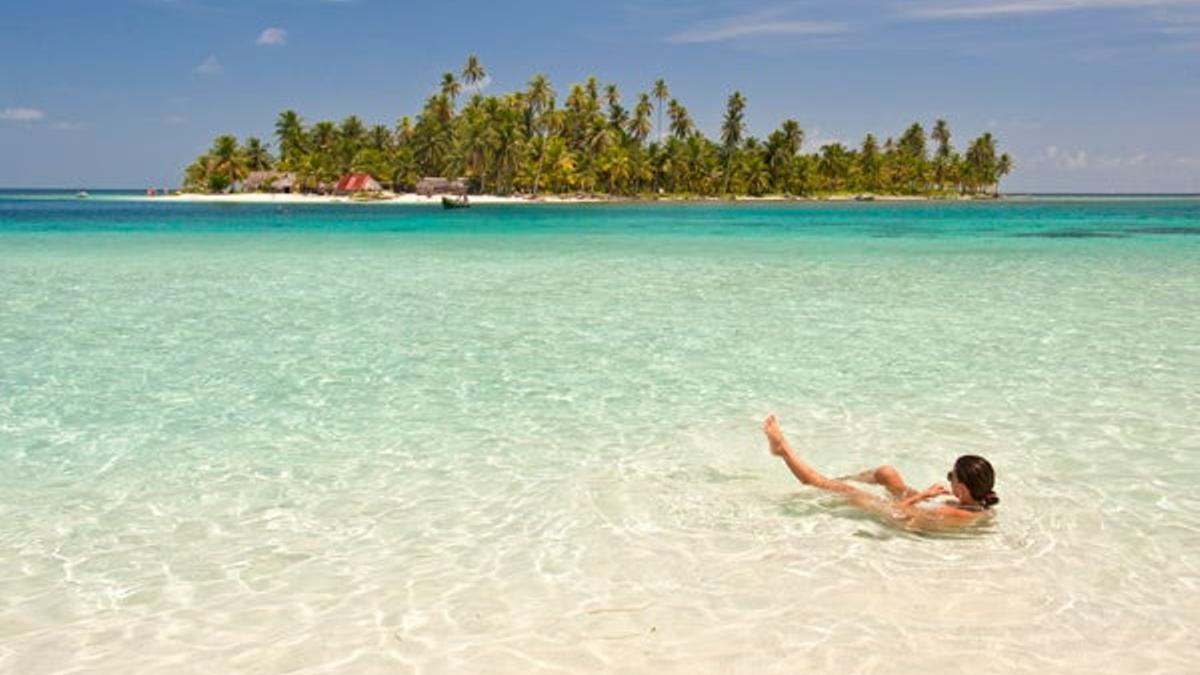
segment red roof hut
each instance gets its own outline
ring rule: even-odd
[[[360,192],[378,192],[382,191],[381,185],[372,177],[368,174],[362,173],[351,173],[342,176],[338,182],[334,189],[334,193],[341,195],[350,194]]]

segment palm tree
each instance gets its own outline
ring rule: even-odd
[[[667,80],[660,78],[654,80],[654,85],[650,92],[659,103],[655,108],[659,113],[659,126],[655,129],[654,137],[662,139],[662,103],[671,97],[671,89],[667,89]]]
[[[863,141],[858,157],[858,169],[862,182],[862,187],[871,192],[879,190],[880,157],[878,144],[873,134],[867,134]]]
[[[994,141],[990,133],[986,133],[972,141],[964,158],[963,175],[964,186],[974,192],[979,192],[984,186],[991,186],[998,183],[997,170],[998,169]]]
[[[834,191],[844,189],[850,171],[853,153],[839,143],[831,143],[822,147],[818,168],[824,182],[825,189]]]
[[[308,144],[312,151],[312,154],[322,154],[331,153],[335,148],[335,144],[338,134],[336,126],[330,121],[323,120],[314,124],[310,130]]]
[[[912,194],[924,191],[927,187],[927,148],[925,131],[920,123],[914,122],[897,141],[897,149],[901,163],[900,170],[905,191]]]
[[[210,176],[216,174],[225,177],[229,183],[236,183],[244,179],[247,173],[247,166],[245,158],[238,145],[236,137],[229,135],[221,135],[216,138],[209,154],[211,158],[210,169]]]
[[[526,96],[528,108],[529,126],[529,132],[531,136],[536,135],[540,140],[539,150],[537,154],[537,163],[532,184],[533,195],[538,195],[540,179],[545,159],[548,153],[547,142],[547,113],[553,109],[555,95],[547,77],[542,74],[537,74],[529,81]]]
[[[618,88],[616,84],[611,83],[605,86],[605,92],[604,96],[606,104],[611,108],[620,105],[621,97]]]
[[[247,166],[250,171],[258,171],[267,170],[272,167],[273,161],[268,149],[258,138],[250,137],[245,142],[242,152]]]
[[[670,97],[670,92],[668,86],[663,78],[658,78],[654,84],[652,90],[652,94],[657,101],[658,122],[656,130],[656,137],[662,139],[662,124],[663,102]]]
[[[598,109],[599,94],[599,83],[596,77],[590,76],[585,80],[584,88],[589,106],[592,108]]]
[[[209,177],[211,173],[211,167],[212,161],[211,156],[207,154],[201,155],[186,168],[185,173],[184,185],[186,189],[193,190],[209,190]]]
[[[296,167],[303,179],[310,187],[324,189],[326,184],[334,182],[343,171],[340,151],[344,148],[338,128],[332,121],[322,121],[315,123],[309,131],[308,150],[299,166]]]
[[[338,131],[338,138],[339,150],[338,165],[341,172],[349,171],[354,158],[367,140],[367,130],[361,119],[354,115],[350,115],[341,122]]]
[[[782,192],[788,192],[786,184],[793,165],[793,160],[799,151],[803,141],[803,131],[797,121],[789,119],[783,122],[780,127],[769,136],[765,154],[765,162],[770,174],[772,183],[776,189]]]
[[[653,107],[648,94],[643,93],[639,95],[638,102],[634,110],[634,114],[629,123],[628,132],[641,145],[649,135],[650,131],[650,117]]]
[[[936,156],[942,158],[948,158],[952,151],[952,148],[950,144],[951,134],[948,124],[944,119],[938,119],[935,123],[934,127],[930,135],[931,139],[937,143]]]
[[[804,133],[798,122],[792,119],[787,119],[781,125],[780,129],[783,135],[784,148],[789,156],[794,156],[799,152],[803,142],[804,137]]]
[[[951,143],[951,133],[947,122],[943,119],[937,119],[930,135],[931,139],[937,143],[934,162],[934,180],[938,190],[944,189],[945,180],[953,150]]]
[[[609,119],[609,123],[612,127],[623,130],[626,124],[627,112],[620,104],[621,98],[617,85],[613,84],[608,84],[605,88],[605,101],[608,107]]]
[[[684,140],[691,134],[694,129],[694,125],[685,107],[678,103],[677,99],[671,99],[668,105],[668,112],[671,122],[671,132],[674,137],[680,140]]]
[[[294,110],[289,109],[280,113],[275,124],[275,134],[280,148],[280,163],[287,166],[304,152],[304,130],[301,118]]]
[[[996,171],[995,194],[999,196],[999,184],[1000,179],[1012,172],[1013,166],[1013,161],[1007,153],[1002,153],[999,158],[996,165]]]
[[[529,81],[527,91],[527,100],[531,110],[538,114],[547,109],[553,106],[555,94],[547,77],[543,74],[537,74]]]
[[[732,175],[731,168],[733,157],[741,141],[745,129],[744,118],[745,98],[736,90],[727,100],[727,108],[721,128],[721,138],[723,150],[725,154],[725,190],[727,193]]]
[[[412,121],[409,116],[403,116],[397,121],[394,135],[398,145],[406,145],[411,142],[414,130]]]
[[[447,72],[443,74],[443,78],[440,87],[440,92],[449,102],[452,110],[457,97],[461,91],[462,87],[453,73]]]
[[[610,145],[599,157],[597,163],[601,172],[607,176],[609,193],[614,194],[618,193],[630,176],[630,160],[628,155],[620,145]]]
[[[390,130],[384,125],[380,124],[376,124],[371,127],[367,135],[369,147],[382,152],[389,150],[392,145],[392,138]]]
[[[472,54],[468,56],[461,74],[464,83],[470,88],[474,88],[478,83],[486,78],[487,74],[483,66],[476,56]]]

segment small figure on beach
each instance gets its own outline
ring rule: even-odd
[[[994,470],[986,459],[973,455],[960,456],[947,476],[949,488],[939,482],[920,492],[909,487],[895,468],[885,465],[839,480],[827,478],[798,457],[784,436],[776,417],[772,413],[764,422],[764,431],[773,454],[783,459],[791,471],[802,483],[825,490],[846,495],[855,505],[874,514],[884,516],[911,529],[942,529],[971,525],[991,515],[991,507],[1000,501],[994,491]],[[853,481],[884,486],[890,494],[892,500],[884,500],[845,481]],[[935,497],[952,494],[957,500],[924,507],[918,505]]]

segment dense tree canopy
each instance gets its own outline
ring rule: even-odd
[[[803,196],[845,192],[924,195],[994,193],[1013,164],[1009,155],[999,153],[990,132],[970,141],[962,155],[952,145],[949,124],[937,119],[928,135],[921,123],[912,123],[899,137],[882,142],[869,133],[856,149],[835,142],[803,155],[804,132],[797,120],[787,119],[764,140],[746,135],[746,99],[739,91],[729,95],[717,142],[700,134],[688,113],[661,79],[625,104],[616,85],[602,86],[594,77],[570,87],[561,101],[545,75],[535,75],[523,90],[485,97],[479,90],[488,75],[476,56],[470,56],[460,75],[447,72],[416,118],[402,117],[392,128],[382,125],[369,126],[353,114],[340,122],[318,121],[308,125],[293,109],[281,112],[274,123],[275,157],[260,139],[248,138],[241,144],[232,135],[217,136],[211,149],[186,168],[185,183],[189,190],[222,191],[240,182],[252,171],[267,169],[295,172],[301,190],[324,191],[348,171],[367,172],[392,190],[410,190],[422,176],[466,176],[479,193],[601,192],[629,196],[663,193],[704,196],[773,194]]]

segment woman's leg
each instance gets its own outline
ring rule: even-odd
[[[893,466],[885,465],[852,476],[851,480],[884,486],[894,498],[902,499],[917,493],[913,489],[906,485],[900,473]]]
[[[802,483],[827,490],[852,495],[870,496],[861,490],[841,481],[829,479],[800,459],[794,452],[783,435],[777,420],[774,415],[769,415],[764,422],[764,432],[770,444],[771,452],[783,459],[791,471]]]

